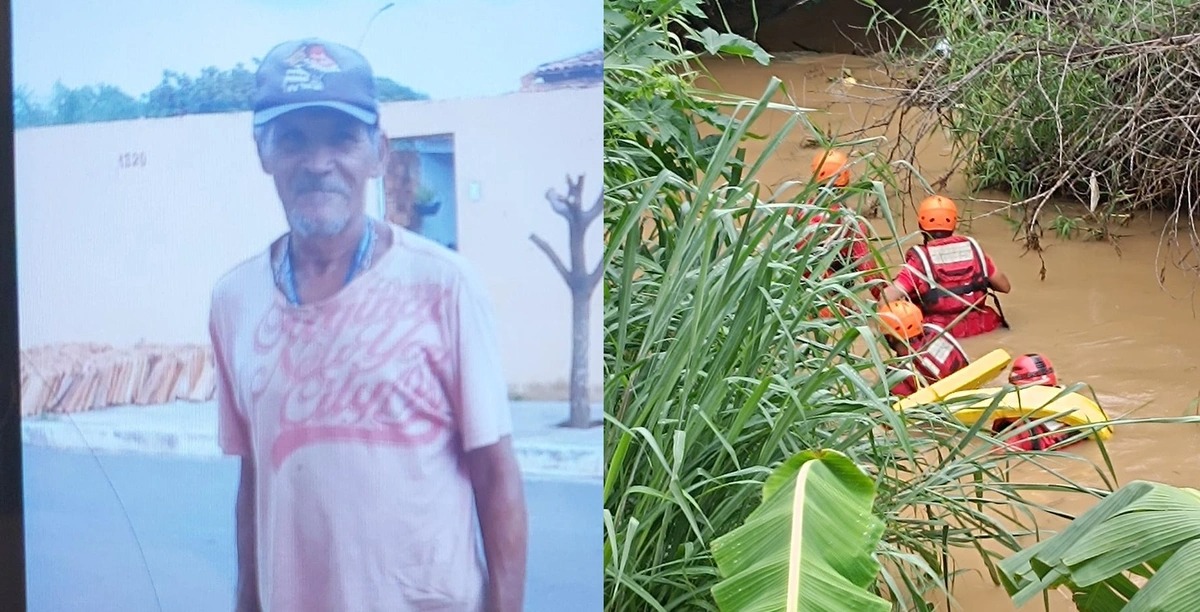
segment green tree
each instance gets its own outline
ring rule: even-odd
[[[134,119],[141,116],[141,109],[138,101],[113,85],[101,84],[94,86],[85,86],[73,89],[67,87],[60,82],[55,83],[50,103],[54,124],[65,124],[95,121],[108,121]]]
[[[702,4],[703,16],[691,16],[691,21],[701,27],[707,27],[722,31],[728,31],[744,37],[753,39],[759,27],[763,24],[802,4],[819,2],[822,0],[803,0],[799,2],[795,0],[713,0]]]
[[[189,108],[188,112],[197,114],[245,111],[252,107],[255,84],[254,73],[246,69],[242,63],[238,63],[232,70],[222,71],[214,67],[209,67],[202,70],[201,74],[192,84],[192,90],[188,96]]]
[[[376,77],[376,82],[377,98],[382,102],[416,100],[423,100],[430,99],[428,95],[414,90],[385,77]]]
[[[39,103],[28,87],[20,86],[14,89],[13,98],[14,127],[18,128],[51,125],[53,121],[53,113],[47,108]]]

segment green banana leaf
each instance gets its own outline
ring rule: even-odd
[[[870,612],[891,610],[890,604],[869,590],[876,580],[881,566],[873,555],[884,529],[883,522],[871,513],[875,494],[873,481],[846,456],[833,450],[801,452],[777,468],[763,485],[763,501],[742,526],[712,541],[712,554],[723,579],[713,587],[713,597],[722,612],[764,612],[771,611],[804,612]]]
[[[1200,491],[1150,482],[1135,481],[1123,487],[1077,518],[1062,532],[998,563],[1001,581],[1016,605],[1020,607],[1047,589],[1065,586],[1071,590],[1075,604],[1081,612],[1131,612],[1200,610]],[[1141,588],[1130,576],[1146,578]]]

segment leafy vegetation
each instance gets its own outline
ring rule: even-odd
[[[873,554],[885,526],[872,512],[875,486],[868,475],[841,453],[804,451],[783,464],[763,483],[763,503],[740,528],[713,541],[713,554],[721,573],[730,577],[715,586],[712,594],[723,610],[788,608],[789,600],[797,610],[832,610],[844,608],[865,612],[888,612],[890,604],[868,590],[876,580],[880,566]]]
[[[1078,517],[1062,532],[1002,561],[997,565],[1004,585],[1019,607],[1048,589],[1066,586],[1080,612],[1119,610],[1124,612],[1179,611],[1200,609],[1200,516],[1200,492],[1190,488],[1179,488],[1157,483],[1135,481],[1126,485]]]
[[[772,514],[771,530],[782,524],[763,485],[788,460],[805,451],[837,452],[861,468],[874,485],[872,513],[884,526],[872,554],[879,564],[876,578],[862,582],[864,595],[884,599],[896,610],[927,610],[932,599],[946,597],[955,573],[950,554],[955,548],[978,552],[989,566],[999,554],[1020,551],[1019,537],[1034,532],[1039,505],[1028,494],[1041,490],[1099,496],[1104,493],[1045,468],[1032,470],[1029,481],[1011,479],[1007,468],[1018,461],[1042,468],[1038,453],[1013,455],[999,448],[982,423],[965,427],[938,404],[896,413],[885,390],[906,372],[907,362],[890,357],[876,333],[871,306],[856,271],[834,268],[834,256],[846,243],[832,224],[810,222],[836,199],[853,211],[877,207],[890,237],[872,240],[873,255],[900,248],[903,237],[892,219],[883,177],[870,173],[843,195],[831,195],[805,176],[794,177],[786,197],[767,191],[756,177],[794,129],[805,129],[822,142],[801,108],[780,103],[783,85],[774,79],[757,100],[697,90],[700,53],[734,54],[766,62],[766,54],[743,38],[689,27],[700,3],[682,0],[607,0],[605,4],[605,394],[605,581],[607,610],[717,610],[724,580],[771,581],[721,555],[722,545],[765,528],[764,514]],[[768,112],[787,118],[768,135],[751,131]],[[827,551],[831,559],[853,559],[863,551],[846,547]],[[760,139],[762,152],[748,160],[745,144]],[[869,157],[856,163],[880,169]]]
[[[1191,222],[1200,204],[1195,188],[1200,171],[1200,119],[1193,111],[1199,79],[1194,70],[1200,3],[1175,0],[1087,0],[1066,3],[1055,0],[1036,0],[1015,3],[1002,0],[933,0],[924,8],[939,37],[934,47],[913,55],[911,46],[897,47],[891,61],[908,65],[899,75],[906,89],[899,106],[904,136],[914,144],[936,131],[945,131],[956,146],[956,160],[950,171],[963,170],[974,188],[1005,190],[1017,201],[1013,207],[1030,249],[1039,250],[1041,233],[1048,227],[1062,235],[1079,235],[1115,242],[1114,226],[1126,222],[1132,212],[1152,208],[1168,210],[1174,223],[1164,235],[1169,259],[1179,266],[1197,270],[1200,238]],[[1060,213],[1046,224],[1042,214],[1053,211],[1052,199],[1069,199],[1086,206],[1086,215]],[[916,107],[928,112],[906,113]]]
[[[806,121],[804,110],[775,102],[783,88],[774,80],[757,100],[697,90],[700,53],[732,53],[765,61],[762,51],[740,37],[689,28],[696,2],[612,0],[606,3],[605,210],[605,443],[608,468],[604,485],[606,608],[611,610],[778,609],[785,578],[841,575],[863,601],[885,600],[896,610],[924,610],[953,587],[955,550],[976,552],[998,582],[997,559],[1017,553],[1043,513],[1064,514],[1035,502],[1037,491],[1104,497],[1113,485],[1111,468],[1096,467],[1103,489],[1073,481],[1041,464],[1041,452],[1014,455],[1000,449],[982,423],[966,427],[937,404],[896,414],[885,391],[907,365],[888,356],[874,333],[873,316],[855,272],[832,269],[833,255],[843,246],[828,225],[808,223],[836,197],[857,210],[877,207],[892,238],[874,240],[875,254],[901,246],[883,185],[895,185],[878,159],[860,159],[868,177],[842,196],[832,196],[800,175],[787,187],[800,193],[785,198],[765,191],[756,176],[793,129],[808,129],[819,143],[828,141]],[[871,553],[878,566],[864,559],[861,545],[822,543],[823,563],[802,565],[813,545],[800,506],[834,513],[838,502],[807,495],[788,508],[778,493],[781,481],[814,456],[843,456],[871,480],[871,515],[883,525]],[[1013,561],[1006,581],[1027,590],[1041,576]],[[783,126],[764,136],[751,131],[766,113],[784,113]],[[801,562],[782,568],[782,531],[799,523],[802,537],[787,544],[788,559]],[[851,528],[873,520],[857,511],[839,513]],[[752,139],[762,140],[761,153],[748,160],[744,146]],[[1032,465],[1016,480],[1008,469],[1016,462]],[[861,509],[865,497],[858,495],[844,507]],[[855,478],[844,471],[842,484],[854,491]],[[1082,226],[1063,223],[1060,232],[1078,232]],[[828,474],[816,477],[835,490]]]

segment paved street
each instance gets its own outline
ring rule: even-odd
[[[160,457],[145,455],[99,455],[26,445],[24,458],[29,612],[219,612],[230,609],[235,571],[233,509],[237,464],[234,460]],[[601,494],[599,482],[528,479],[526,485],[531,525],[526,609],[535,612],[565,610],[583,612],[602,609],[602,553]]]

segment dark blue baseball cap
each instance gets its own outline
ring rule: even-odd
[[[271,50],[258,68],[253,109],[253,125],[260,126],[290,111],[312,107],[332,108],[348,114],[369,125],[376,125],[378,121],[378,109],[373,71],[364,56],[349,47],[315,38],[310,38],[282,43]]]

